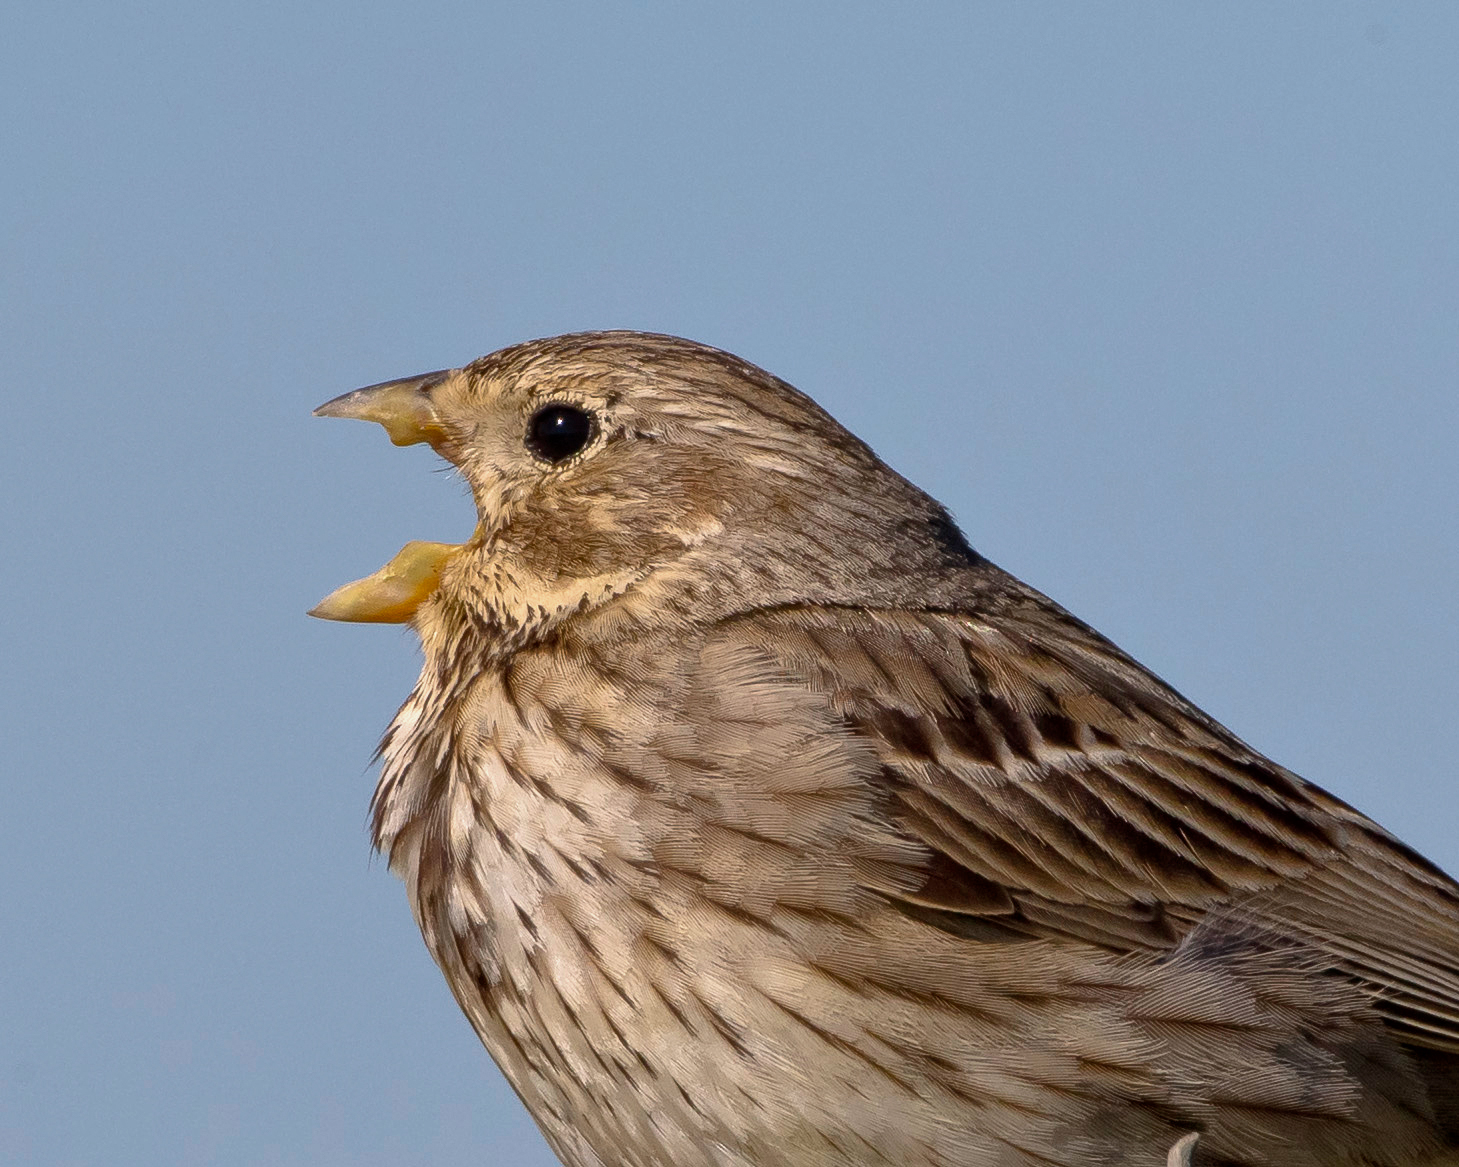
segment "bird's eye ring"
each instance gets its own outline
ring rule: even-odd
[[[594,415],[572,404],[558,402],[543,406],[534,413],[528,422],[525,438],[526,447],[537,457],[554,464],[564,462],[585,448],[597,433],[597,423]]]

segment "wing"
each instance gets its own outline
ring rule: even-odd
[[[913,865],[866,864],[858,878],[910,915],[969,938],[1071,939],[1117,952],[1168,950],[1193,937],[1242,930],[1309,944],[1324,954],[1330,969],[1358,980],[1390,1022],[1417,1045],[1459,1051],[1459,891],[1452,880],[1357,811],[1259,755],[1105,640],[1036,593],[1008,589],[977,614],[795,607],[755,613],[727,622],[707,649],[722,676],[747,658],[826,699],[840,723],[872,749],[881,812],[920,846]]]

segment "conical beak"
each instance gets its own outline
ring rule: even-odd
[[[390,562],[373,574],[337,589],[308,613],[323,619],[355,622],[406,623],[437,588],[442,568],[462,547],[457,544],[414,542],[407,544]],[[430,391],[451,374],[449,369],[370,386],[338,396],[314,410],[316,416],[349,418],[376,422],[383,426],[394,444],[402,446],[424,442],[441,451],[448,436],[431,400]]]
[[[415,377],[386,382],[351,391],[329,401],[314,410],[315,416],[346,418],[377,422],[383,426],[394,444],[402,446],[426,442],[435,447],[444,442],[446,434],[430,398],[429,392],[450,374],[451,370],[441,370]]]
[[[423,602],[434,592],[439,583],[440,573],[446,562],[461,550],[461,544],[410,542],[389,563],[371,575],[338,588],[307,613],[318,618],[349,622],[404,623],[410,620]]]

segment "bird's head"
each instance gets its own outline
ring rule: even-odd
[[[519,643],[574,617],[612,607],[621,622],[649,610],[659,622],[719,617],[752,606],[803,601],[866,603],[910,579],[963,569],[975,558],[942,508],[894,472],[807,397],[758,368],[721,351],[676,338],[627,331],[568,335],[507,348],[465,366],[356,390],[320,406],[317,415],[379,421],[397,445],[427,442],[463,474],[477,503],[478,527],[465,544],[411,543],[376,574],[338,589],[312,611],[322,618],[366,622],[412,622],[424,635],[433,623],[474,621]]]

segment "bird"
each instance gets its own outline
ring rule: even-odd
[[[311,613],[325,619],[409,624],[422,642],[421,675],[382,738],[372,831],[460,1008],[566,1167],[1433,1167],[1459,1163],[1459,888],[1449,876],[1355,809],[1262,755],[1087,625],[974,550],[946,509],[886,464],[802,392],[731,353],[667,335],[608,330],[529,341],[450,369],[355,390],[318,407],[317,415],[380,422],[396,445],[426,442],[460,473],[474,498],[478,524],[466,543],[411,543],[377,573],[336,590]]]

